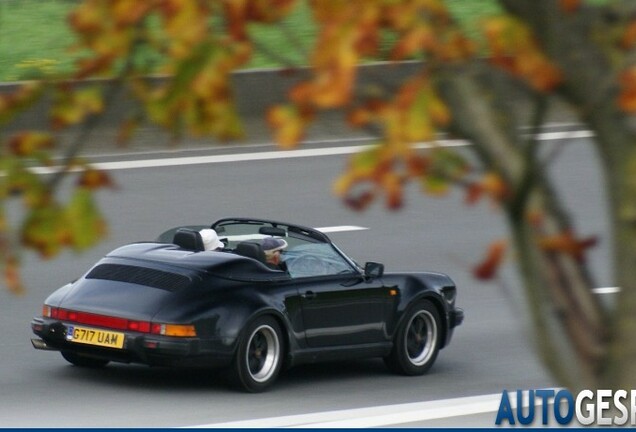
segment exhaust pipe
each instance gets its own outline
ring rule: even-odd
[[[34,348],[39,350],[58,351],[58,349],[50,346],[43,340],[41,339],[31,339],[31,342]]]

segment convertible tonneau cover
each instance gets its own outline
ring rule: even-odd
[[[213,251],[197,252],[184,250],[173,244],[146,242],[148,243],[137,243],[121,247],[113,251],[106,256],[105,261],[112,259],[127,262],[131,265],[144,266],[144,262],[152,265],[153,268],[166,266],[165,270],[169,271],[171,267],[175,267],[203,272],[222,278],[244,281],[268,281],[286,279],[290,278],[285,272],[273,270],[258,261],[229,252],[217,252]]]

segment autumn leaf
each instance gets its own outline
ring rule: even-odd
[[[402,35],[398,41],[393,47],[390,56],[391,60],[401,60],[422,52],[432,49],[437,41],[434,31],[431,26],[423,22],[409,29],[409,31]]]
[[[559,0],[561,9],[565,12],[568,13],[572,13],[577,11],[581,5],[581,0]]]
[[[8,148],[12,154],[21,157],[32,156],[45,150],[51,149],[54,144],[54,137],[50,134],[41,132],[29,131],[15,134],[8,139]]]
[[[563,78],[561,71],[555,66],[541,50],[529,27],[520,20],[506,16],[502,16],[485,20],[484,30],[489,49],[489,58],[492,63],[525,80],[537,90],[546,92],[555,88],[562,82]]]
[[[388,172],[382,177],[381,184],[385,194],[385,206],[390,210],[399,210],[403,205],[403,178],[394,172]]]
[[[270,127],[274,130],[275,136],[275,140],[281,147],[289,149],[295,147],[301,140],[304,135],[306,127],[313,117],[311,111],[303,112],[292,105],[279,105],[270,108],[267,112],[267,121]]]
[[[16,116],[36,102],[44,92],[44,86],[42,82],[31,81],[33,82],[24,83],[17,87],[17,89],[9,93],[0,93],[0,125],[5,124],[14,119]]]
[[[248,38],[247,23],[252,22],[271,23],[280,20],[289,14],[295,5],[297,0],[223,0],[224,13],[228,24],[228,29],[233,38],[240,40]]]
[[[418,154],[413,151],[407,154],[406,161],[407,173],[409,177],[414,178],[425,176],[431,164],[430,157]]]
[[[193,49],[198,49],[201,45],[210,35],[209,30],[210,6],[209,2],[195,1],[171,0],[163,0],[159,2],[158,12],[161,18],[162,29],[166,36],[163,40],[166,44],[165,48],[170,58],[177,60],[186,58],[190,56]]]
[[[33,249],[39,253],[42,258],[50,258],[58,254],[63,247],[69,243],[70,237],[68,222],[63,208],[55,203],[47,203],[33,209],[27,217],[22,227],[22,241],[24,245]]]
[[[82,250],[88,248],[94,245],[103,238],[106,232],[106,223],[102,216],[98,210],[91,192],[88,188],[80,187],[75,190],[69,204],[65,210],[65,218],[68,224],[69,237],[70,243],[75,250]]]
[[[620,44],[622,48],[628,50],[633,48],[636,44],[636,20],[632,20],[627,26],[621,39]]]
[[[104,105],[102,97],[102,91],[99,87],[95,86],[73,90],[66,86],[62,86],[57,90],[53,106],[50,112],[50,117],[53,127],[57,129],[77,124],[81,122],[88,116],[102,112]]]
[[[504,257],[507,246],[506,242],[502,240],[490,244],[485,257],[481,263],[474,267],[472,272],[475,277],[480,280],[488,280],[492,279],[496,276],[497,272],[501,265]]]
[[[596,236],[592,236],[578,240],[570,229],[563,233],[551,236],[546,236],[539,239],[538,242],[539,246],[544,250],[550,252],[558,252],[570,255],[578,261],[583,261],[585,251],[589,248],[594,246],[598,243],[598,239]]]
[[[631,67],[623,72],[619,77],[620,93],[618,100],[619,108],[628,113],[632,113],[636,112],[636,67]]]
[[[77,182],[77,185],[88,190],[94,190],[106,187],[110,188],[114,188],[115,184],[108,173],[104,171],[95,169],[90,167],[83,171],[80,175]]]
[[[24,286],[22,280],[20,276],[19,268],[20,266],[18,258],[13,254],[5,258],[3,263],[4,265],[4,280],[7,287],[13,294],[20,295],[24,293]]]
[[[421,181],[422,188],[424,192],[432,196],[441,197],[445,195],[449,192],[450,188],[450,181],[446,178],[431,174],[430,174],[423,177]]]
[[[487,196],[491,198],[496,203],[500,203],[506,200],[509,196],[509,189],[507,185],[500,176],[494,173],[486,173],[480,180],[470,183],[466,192],[465,202],[470,205],[477,203],[482,197]]]
[[[345,205],[351,209],[357,211],[362,211],[369,207],[375,199],[375,194],[371,191],[366,191],[355,195],[347,196],[344,201]]]

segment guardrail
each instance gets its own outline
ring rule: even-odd
[[[231,76],[239,113],[244,120],[246,136],[244,142],[270,142],[269,131],[264,119],[265,112],[269,106],[286,101],[287,91],[296,83],[308,75],[308,69],[299,68],[291,70],[269,69],[238,71]],[[366,91],[376,89],[382,89],[390,94],[407,77],[412,75],[422,68],[422,62],[377,63],[360,66],[357,84],[357,91]],[[114,143],[117,132],[117,127],[138,108],[137,103],[130,95],[122,92],[114,97],[113,101],[100,120],[91,138],[91,146]],[[322,114],[308,132],[308,138],[366,136],[366,131],[351,130],[345,123],[339,112],[334,111]],[[47,127],[47,100],[43,101],[21,114],[8,126],[8,130],[33,129],[43,129]],[[146,125],[138,131],[132,142],[135,146],[156,147],[158,142],[171,143],[170,135],[154,125]],[[14,90],[18,84],[0,84],[0,94]],[[218,144],[213,139],[207,138],[198,140],[187,139],[188,143]],[[62,139],[73,137],[72,129],[61,135]],[[78,82],[71,85],[86,85],[87,82]],[[520,95],[511,95],[511,97],[521,99]],[[150,78],[160,80],[165,78]],[[520,103],[520,109],[524,109]]]

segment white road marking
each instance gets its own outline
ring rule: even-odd
[[[594,288],[592,291],[596,294],[600,294],[598,295],[605,294],[615,294],[620,292],[622,288],[618,287],[601,287],[599,288]]]
[[[162,158],[128,161],[99,162],[92,164],[96,168],[102,170],[122,170],[129,169],[195,165],[221,163],[299,158],[355,154],[371,147],[370,146],[355,145],[310,149],[284,150],[221,155],[197,156],[169,158]],[[537,139],[541,141],[587,138],[595,135],[590,131],[573,131],[569,132],[549,132],[540,134]],[[438,147],[464,147],[472,144],[463,140],[439,140],[432,142],[418,143],[413,146],[419,149],[428,149]],[[33,172],[40,174],[50,174],[57,171],[60,167],[33,167]],[[359,141],[361,138],[349,138],[351,139],[328,140],[320,141],[324,143],[336,142]]]
[[[284,427],[319,428],[365,428],[405,424],[423,421],[486,413],[493,412],[493,426],[495,419],[494,413],[498,411],[502,393],[495,394],[422,402],[333,411],[267,418],[192,426],[192,428],[280,428]],[[512,407],[516,409],[516,398],[510,398]],[[527,398],[524,402],[524,407],[528,406]]]
[[[342,232],[355,231],[366,230],[370,229],[366,227],[354,226],[333,226],[331,227],[324,227],[314,228],[318,231],[320,231],[324,233],[330,233]]]

